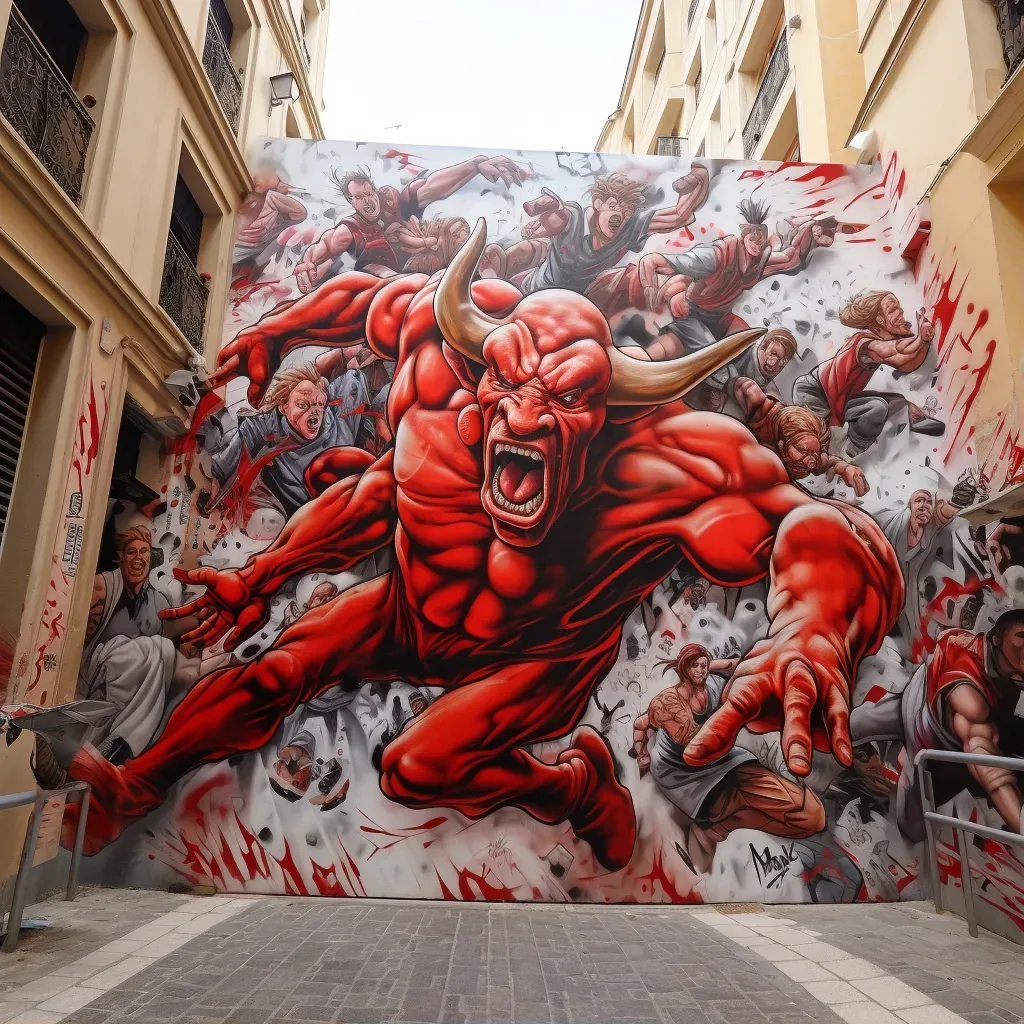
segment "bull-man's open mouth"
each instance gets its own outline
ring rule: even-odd
[[[492,473],[490,481],[491,496],[498,508],[511,515],[525,518],[533,516],[545,503],[546,461],[543,453],[536,448],[496,441],[492,449]]]

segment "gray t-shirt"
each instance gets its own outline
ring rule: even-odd
[[[213,457],[211,468],[223,488],[239,470],[243,452],[253,461],[268,455],[276,448],[281,448],[260,471],[263,482],[280,503],[284,512],[290,516],[311,498],[305,482],[305,472],[314,459],[331,448],[355,445],[362,429],[371,419],[364,411],[368,406],[368,393],[364,374],[358,370],[350,370],[329,382],[327,403],[321,428],[317,436],[308,440],[297,435],[279,410],[273,410],[242,418]]]
[[[650,234],[650,224],[658,210],[652,209],[634,212],[620,227],[614,237],[600,247],[594,247],[585,212],[579,204],[570,201],[564,207],[569,219],[564,229],[552,239],[546,261],[526,278],[523,285],[524,291],[531,292],[546,288],[563,288],[583,293],[601,273],[614,267],[630,252],[641,252]]]

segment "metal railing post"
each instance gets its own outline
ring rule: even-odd
[[[77,894],[79,870],[83,849],[91,786],[83,782],[75,782],[54,790],[39,790],[0,795],[0,811],[32,805],[33,811],[27,828],[4,939],[0,950],[5,953],[13,952],[17,946],[28,893],[29,880],[39,840],[43,809],[48,801],[57,796],[78,794],[81,804],[65,899],[74,900]]]
[[[951,827],[958,837],[962,885],[965,901],[965,916],[970,936],[977,937],[979,933],[970,862],[970,848],[966,835],[977,835],[999,843],[1014,846],[1024,845],[1024,835],[1017,832],[1000,829],[938,813],[934,809],[934,796],[931,774],[925,762],[936,761],[967,766],[971,765],[1005,769],[1014,772],[1024,772],[1024,758],[931,749],[925,749],[918,752],[914,760],[915,769],[919,774],[918,785],[926,831],[926,854],[929,858],[936,912],[941,914],[944,910],[938,874],[938,858],[935,827]]]
[[[45,802],[45,795],[40,791],[35,798],[33,809],[23,848],[11,906],[8,916],[7,929],[2,948],[3,953],[9,953],[15,951],[20,935],[20,929],[26,902],[31,863],[33,858],[40,828],[42,807]]]
[[[918,780],[919,792],[925,824],[926,838],[926,856],[928,856],[933,889],[935,909],[937,914],[942,914],[944,910],[942,903],[941,891],[938,868],[938,859],[935,832],[933,824],[927,816],[927,812],[934,810],[934,796],[931,784],[931,773],[923,763],[918,768]]]
[[[956,828],[956,833],[959,839],[962,884],[965,902],[965,916],[967,921],[969,933],[972,937],[978,937],[978,927],[974,902],[973,885],[970,866],[970,848],[968,844],[966,831],[962,828]]]
[[[90,799],[90,790],[87,786],[80,794],[80,810],[66,893],[65,900],[72,901],[76,898],[78,885],[78,877],[83,849],[86,823],[88,815]]]

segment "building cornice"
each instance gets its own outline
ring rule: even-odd
[[[1021,64],[1003,86],[998,97],[981,118],[964,141],[963,150],[986,162],[991,159],[1010,134],[1019,126],[1024,117],[1024,64]]]
[[[300,100],[310,129],[316,139],[324,139],[324,130],[314,91],[305,59],[299,48],[293,16],[283,5],[284,0],[266,0],[266,9],[271,27],[277,38],[278,44],[296,77],[300,90]]]
[[[927,7],[929,0],[913,0],[907,8],[865,93],[865,97],[855,118],[847,140],[847,146],[857,134],[863,130],[887,81],[890,74],[912,34],[918,20]]]
[[[0,180],[34,212],[42,229],[50,233],[109,298],[114,306],[124,311],[132,323],[135,334],[155,346],[158,355],[172,365],[183,366],[196,353],[160,307],[146,295],[86,222],[79,210],[46,172],[6,121],[0,117]]]
[[[150,0],[144,6],[158,34],[165,44],[165,51],[179,73],[179,77],[204,126],[212,135],[223,158],[223,165],[229,174],[232,187],[240,197],[252,190],[253,180],[244,158],[238,141],[220,105],[200,59],[171,0]]]
[[[639,50],[645,31],[654,0],[643,0],[639,13],[626,71],[621,88],[616,111],[606,119],[600,131],[595,147],[595,151],[600,151],[607,134],[609,127],[616,117],[622,113],[624,103],[629,90],[629,86],[635,73]]]

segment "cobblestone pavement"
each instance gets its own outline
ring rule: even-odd
[[[777,908],[567,907],[223,897],[186,899],[155,893],[92,890],[72,908],[56,902],[33,907],[30,916],[61,917],[47,934],[26,940],[10,965],[0,958],[0,1024],[124,1024],[133,1022],[196,1024],[368,1024],[372,1022],[493,1022],[712,1024],[802,1024],[809,1021],[860,1024],[1006,1024],[1024,1016],[1024,950],[990,934],[973,941],[957,918],[935,916],[925,904]]]

